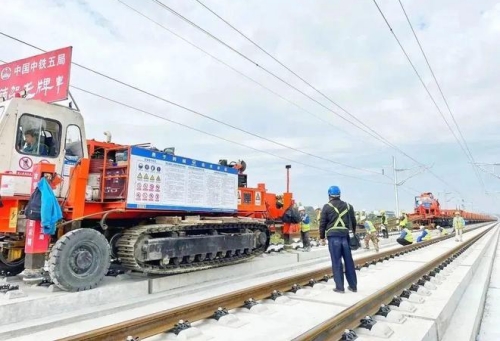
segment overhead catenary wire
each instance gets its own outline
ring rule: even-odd
[[[321,91],[290,68],[267,51],[254,41],[247,36],[226,20],[223,18],[209,7],[199,0],[194,0],[230,27],[252,44],[288,71],[298,78],[307,85],[341,110],[361,124],[363,126],[375,134],[379,137],[383,139],[381,135],[352,114],[339,104]],[[261,68],[263,67],[259,65]]]
[[[291,104],[310,115],[315,117],[337,130],[348,133],[332,124],[332,123],[311,112],[285,97],[277,93],[271,89],[230,65],[187,39],[176,32],[157,21],[121,0],[116,0],[120,3],[135,13],[149,21],[176,37],[198,50],[209,56],[238,74],[254,83],[280,98]],[[244,35],[233,26],[218,15],[201,2],[197,1],[202,5],[234,29],[238,31],[238,33]],[[254,42],[249,40],[254,44],[275,60],[281,65],[298,77],[295,73],[269,54]],[[405,185],[407,188],[401,187],[409,193],[414,194],[406,189],[406,188],[410,189],[416,193],[420,191]],[[246,39],[250,39],[248,37],[244,36]]]
[[[254,65],[295,90],[347,122],[366,133],[385,144],[391,147],[418,164],[426,168],[426,166],[393,144],[371,128],[362,123],[361,124],[367,127],[370,131],[368,131],[343,116],[305,93],[280,77],[268,70],[258,63],[234,48],[223,41],[214,35],[158,0],[150,0],[153,2],[164,8],[178,17],[191,25],[234,52]],[[302,78],[298,77],[303,81],[310,86],[316,91],[340,108],[350,116],[361,122],[359,119],[343,108],[339,106],[323,93]],[[432,171],[428,170],[433,176],[457,193],[461,195],[460,191],[459,191],[442,178]]]
[[[142,93],[191,113],[209,120],[257,138],[296,152],[325,161],[343,166],[349,168],[379,175],[381,173],[370,170],[350,165],[304,151],[273,140],[260,135],[238,127],[190,108],[167,99],[158,95],[152,93],[108,75],[73,61],[72,64],[90,72],[122,85],[129,88]],[[0,34],[4,36],[41,51],[45,52],[46,51],[34,45],[12,36],[1,31]]]
[[[279,76],[269,70],[239,51],[209,32],[160,1],[158,0],[150,0],[165,9],[199,30],[237,54],[252,64],[278,80],[301,94],[322,107],[358,129],[366,133],[381,142],[394,148],[397,148],[378,134],[377,132],[373,133],[351,121],[332,109],[326,106],[325,105],[296,87]],[[403,151],[399,150],[402,153],[407,156]],[[369,130],[373,130],[372,129],[368,127]]]
[[[102,99],[122,106],[169,122],[183,127],[221,140],[227,142],[259,152],[284,160],[292,162],[310,168],[351,178],[363,181],[391,185],[391,183],[367,179],[353,175],[345,174],[325,168],[319,167],[299,161],[289,158],[261,149],[256,148],[249,145],[220,136],[194,127],[145,110],[133,106],[125,103],[96,93],[76,86],[71,86],[72,88],[97,97]]]
[[[458,138],[454,131],[451,127],[435,100],[412,61],[408,54],[402,45],[399,39],[395,33],[392,27],[388,21],[385,15],[378,4],[376,0],[373,1],[384,21],[388,27],[392,35],[396,41],[414,71],[423,87],[433,103],[435,107],[456,140],[462,150],[469,159],[469,157],[461,142]],[[461,192],[455,191],[459,194]]]
[[[235,68],[214,55],[185,38],[171,29],[162,24],[148,16],[121,0],[116,0],[128,8],[132,11],[166,31],[198,50],[207,55],[218,62],[227,67],[236,73],[245,78],[283,100],[294,106],[300,110],[303,111],[309,115],[314,117],[327,124],[334,129],[340,131],[344,133],[349,134],[349,133],[341,129],[329,121],[316,114],[315,114],[301,106],[295,102],[285,97],[256,80]]]
[[[77,90],[96,97],[141,113],[149,115],[160,119],[183,127],[224,141],[262,153],[284,160],[310,168],[329,173],[331,173],[346,177],[368,182],[389,185],[392,183],[373,180],[368,179],[352,175],[341,173],[330,169],[319,167],[289,158],[264,150],[253,147],[247,144],[232,140],[226,138],[188,125],[168,118],[134,106],[127,104],[123,102],[82,88],[77,86],[71,85],[70,87]],[[3,64],[7,62],[0,60]]]
[[[426,54],[416,33],[411,22],[403,4],[401,0],[398,0],[405,17],[410,28],[429,69],[432,76],[436,84],[442,98],[462,140],[466,150],[467,150],[466,154],[471,162],[472,162],[472,166],[478,178],[484,192],[486,192],[484,182],[482,178],[479,173],[478,168],[474,159],[473,155],[461,130],[450,107],[448,102],[438,81],[428,59]]]

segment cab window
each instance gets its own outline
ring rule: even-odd
[[[65,153],[65,157],[82,158],[83,156],[83,147],[80,128],[75,125],[69,125],[66,132]]]
[[[17,133],[16,148],[19,153],[23,154],[53,158],[59,156],[61,131],[61,124],[57,121],[29,114],[23,114],[20,119]]]

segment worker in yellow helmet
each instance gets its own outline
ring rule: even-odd
[[[408,218],[407,214],[403,211],[401,211],[401,216],[399,220],[400,220],[399,225],[399,230],[402,231],[407,226],[408,222]]]
[[[365,249],[369,250],[369,243],[370,239],[373,242],[375,249],[376,252],[379,252],[378,235],[377,231],[372,222],[368,220],[367,220],[366,216],[362,216],[361,218],[361,222],[363,225],[365,229],[365,233],[366,233],[364,240],[365,244]]]
[[[315,206],[314,209],[316,214],[315,223],[317,223],[319,226],[319,223],[321,215],[321,208],[319,206]]]
[[[387,231],[388,223],[388,219],[385,213],[385,210],[381,210],[380,212],[381,216],[381,221],[380,228],[382,232],[383,238],[389,238],[388,229]]]
[[[453,219],[453,227],[455,231],[455,241],[459,241],[462,242],[462,236],[463,230],[465,226],[465,222],[459,211],[457,211],[455,212],[455,216]]]

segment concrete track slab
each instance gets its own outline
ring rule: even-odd
[[[497,229],[490,232],[482,238],[481,242],[470,248],[460,256],[451,264],[447,268],[453,269],[449,275],[445,277],[444,281],[436,289],[431,291],[431,296],[425,297],[425,303],[417,305],[417,310],[412,313],[406,313],[409,316],[423,320],[434,321],[436,328],[439,341],[443,338],[453,316],[461,299],[476,271],[478,266],[491,243],[493,237],[497,236]]]
[[[479,331],[478,331],[476,340],[479,341],[500,340],[500,236],[494,253],[493,264],[491,271],[491,275],[487,284],[487,288],[483,311],[482,311]]]
[[[442,338],[442,341],[457,341],[466,340],[471,341],[476,340],[477,333],[481,321],[483,308],[492,268],[496,247],[497,249],[498,234],[493,239],[480,260],[473,276],[466,290],[461,297],[459,304],[453,313],[448,327]]]
[[[282,254],[278,253],[269,254],[251,261],[255,263],[261,262],[260,272],[255,268],[244,276],[233,276],[235,269],[243,264],[192,273],[191,281],[180,281],[175,285],[166,286],[164,291],[160,289],[157,293],[151,293],[152,282],[171,279],[175,276],[143,280],[137,279],[138,283],[148,283],[148,294],[143,297],[129,298],[104,304],[80,306],[80,311],[76,311],[71,301],[66,303],[74,310],[63,314],[55,314],[36,320],[27,320],[20,318],[23,322],[13,323],[7,328],[0,328],[0,339],[6,339],[19,336],[19,340],[32,340],[34,336],[42,340],[46,337],[60,337],[73,334],[117,322],[178,306],[223,293],[229,290],[236,290],[275,279],[298,273],[305,270],[312,270],[330,265],[329,258],[326,248],[322,247],[308,253],[293,251]],[[386,249],[392,249],[398,247],[393,237],[387,240],[380,240]],[[375,252],[371,251],[359,250],[354,252],[354,257],[357,258]],[[213,270],[222,270],[218,276],[207,279],[207,274],[201,274]],[[70,301],[73,293],[62,293],[58,294]],[[380,269],[369,269],[367,275],[374,276]],[[313,255],[318,255],[318,258],[307,261],[304,259]],[[280,258],[282,256],[290,263],[285,266]],[[49,328],[53,328],[49,331],[38,332]],[[436,248],[436,244],[425,249]],[[366,274],[360,273],[360,279]],[[374,286],[371,292],[377,291]],[[100,288],[88,292],[93,293]],[[454,244],[448,241],[442,243]],[[38,311],[42,311],[42,306]]]

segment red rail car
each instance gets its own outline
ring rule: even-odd
[[[421,225],[432,228],[438,225],[443,226],[451,226],[454,214],[457,210],[465,220],[466,224],[470,224],[493,221],[497,220],[496,217],[484,214],[470,212],[458,209],[441,209],[439,201],[431,192],[426,192],[415,197],[415,204],[414,213],[408,214],[409,221],[413,224],[413,228],[417,228]]]

